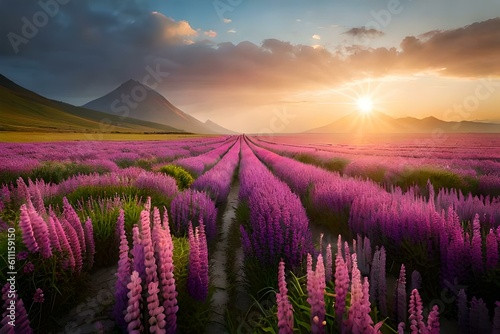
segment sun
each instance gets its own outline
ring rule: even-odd
[[[356,101],[357,107],[360,112],[364,114],[368,114],[372,112],[373,108],[373,103],[370,97],[364,96],[366,97],[361,97]]]

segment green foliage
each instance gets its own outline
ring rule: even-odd
[[[116,226],[120,208],[124,208],[125,218],[125,226],[129,236],[133,225],[139,221],[140,213],[144,207],[137,197],[128,196],[121,199],[106,198],[97,200],[91,199],[77,206],[79,208],[78,213],[82,222],[89,217],[92,221],[96,251],[95,256],[95,267],[106,267],[112,265],[118,261],[118,249],[119,243],[115,236]]]
[[[97,173],[102,174],[110,171],[102,167],[98,167],[72,162],[50,161],[42,161],[40,165],[29,172],[21,175],[5,171],[0,173],[0,184],[14,182],[20,177],[27,183],[29,178],[30,180],[42,179],[46,182],[58,183],[74,175],[81,174],[87,174]]]
[[[313,155],[305,153],[300,153],[292,157],[301,162],[317,166],[333,172],[343,173],[344,169],[350,162],[349,160],[342,158],[333,158],[329,160],[324,160]]]
[[[428,194],[427,185],[428,179],[432,184],[436,191],[442,188],[453,188],[462,190],[465,194],[472,191],[475,192],[479,182],[473,178],[464,178],[457,174],[447,170],[438,169],[427,167],[423,167],[421,168],[407,170],[397,177],[392,183],[404,189],[408,189],[410,186],[415,185],[419,187],[423,194]]]
[[[161,172],[168,175],[173,177],[176,181],[178,187],[181,191],[185,189],[190,187],[190,186],[194,181],[194,179],[192,175],[187,170],[182,167],[175,165],[167,165],[160,168],[160,172]]]

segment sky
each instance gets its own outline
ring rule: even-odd
[[[179,108],[203,121],[210,119],[225,127],[244,132],[297,132],[325,125],[347,114],[357,112],[357,99],[371,99],[374,109],[395,117],[435,117],[446,120],[500,120],[500,8],[498,0],[273,0],[95,0],[46,0],[32,1],[0,0],[0,73],[21,85],[47,97],[77,105],[82,105],[111,91],[130,78],[152,86]]]

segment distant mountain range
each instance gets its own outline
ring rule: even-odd
[[[178,109],[157,92],[135,81],[130,80],[111,93],[80,107],[46,98],[20,86],[4,76],[0,75],[0,131],[90,132],[153,133],[176,133],[229,134],[234,133],[209,120],[205,123],[201,122]],[[124,111],[123,107],[128,105],[124,101],[122,105],[112,105],[114,98],[110,100],[110,97],[117,96],[121,98],[121,94],[131,94],[132,89],[138,85],[147,93],[144,99],[136,108]],[[141,117],[150,114],[158,116],[158,121],[152,121],[153,117]],[[104,110],[108,100],[109,110]],[[166,115],[164,118],[159,115]],[[112,112],[117,110],[121,112]]]
[[[306,131],[306,133],[354,133],[359,134],[368,133],[431,133],[435,132],[458,133],[500,133],[500,124],[475,121],[447,122],[434,117],[430,117],[419,119],[411,117],[399,118],[395,118],[380,112],[373,112],[367,115],[356,113],[347,115],[325,126]]]
[[[0,74],[0,131],[35,131],[58,132],[130,132],[137,133],[142,132],[159,133],[185,133],[181,130],[167,125],[133,119],[129,117],[115,116],[96,111],[75,106],[46,98],[16,84]]]
[[[114,115],[124,114],[133,118],[168,125],[182,130],[187,132],[213,134],[231,134],[235,133],[209,120],[204,123],[189,115],[177,108],[159,93],[135,80],[129,80],[118,87],[109,93],[84,105],[82,107],[103,112]]]

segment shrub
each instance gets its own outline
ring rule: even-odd
[[[193,177],[187,170],[182,167],[175,165],[167,165],[165,166],[160,168],[160,172],[164,173],[171,176],[176,180],[179,190],[183,190],[190,187],[190,185],[194,182],[194,178]]]

